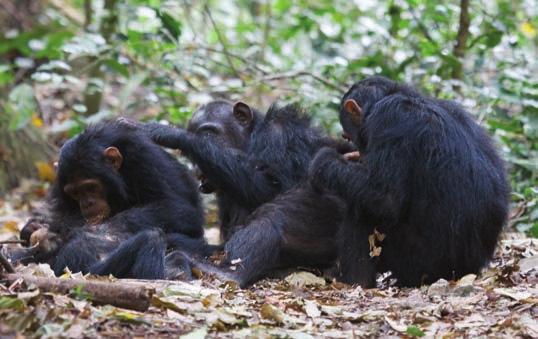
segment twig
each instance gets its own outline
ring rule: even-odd
[[[263,38],[262,43],[260,48],[260,52],[258,61],[260,62],[264,62],[265,58],[265,52],[267,47],[271,26],[272,13],[271,8],[271,0],[270,2],[269,0],[265,2],[266,11],[265,15],[266,19],[263,32]]]
[[[192,44],[188,45],[186,49],[201,49],[209,52],[221,54],[225,55],[227,54],[231,57],[240,61],[246,64],[250,67],[266,75],[270,73],[266,70],[265,70],[258,65],[254,62],[240,55],[234,53],[228,52],[211,47],[192,43]]]
[[[272,75],[261,78],[259,81],[272,81],[276,80],[292,78],[304,76],[308,76],[313,78],[313,79],[322,83],[328,87],[341,92],[343,92],[347,89],[345,87],[333,83],[323,78],[322,77],[306,71],[297,71],[295,72],[291,72],[279,74]]]
[[[49,4],[55,9],[62,13],[65,17],[73,23],[79,26],[84,26],[85,19],[84,18],[76,9],[72,7],[64,1],[56,0],[49,0]]]
[[[35,285],[42,291],[59,293],[64,294],[71,294],[73,290],[78,289],[89,294],[92,302],[96,304],[107,304],[128,309],[144,312],[149,308],[155,290],[152,288],[147,288],[145,284],[127,283],[120,280],[114,282],[94,281],[78,279],[65,279],[37,277],[13,273],[0,276],[2,280],[12,283],[22,278],[27,285]]]
[[[0,1],[0,7],[2,8],[18,22],[19,22],[22,28],[26,30],[30,29],[30,24],[29,26],[28,21],[24,20],[24,15],[20,14],[18,9],[15,7],[14,2],[8,1]]]
[[[84,15],[85,13],[84,26],[85,30],[87,30],[89,26],[90,26],[92,22],[93,12],[92,4],[92,0],[84,0]]]
[[[7,244],[22,244],[26,242],[22,240],[6,240],[4,241],[0,241],[0,245]]]
[[[462,60],[465,54],[467,39],[468,39],[470,22],[469,11],[469,0],[461,0],[460,7],[459,27],[453,52],[454,57],[458,60],[458,64],[453,68],[452,77],[454,79],[461,80],[463,75],[463,69]]]
[[[13,273],[15,272],[13,267],[9,261],[7,259],[1,252],[0,254],[0,263],[3,268],[9,273]]]
[[[428,29],[417,16],[413,8],[409,6],[409,10],[412,16],[418,27],[426,39],[432,43],[436,45],[437,45],[437,42],[433,39],[429,33]]]
[[[237,78],[239,78],[244,85],[244,83],[242,77],[233,64],[232,60],[228,51],[227,46],[221,34],[219,29],[214,20],[207,4],[204,5],[204,10],[206,13],[217,35],[217,37],[222,46],[224,54],[226,58],[230,68]]]

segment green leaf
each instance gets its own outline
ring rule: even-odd
[[[123,64],[122,64],[115,59],[114,58],[110,58],[103,61],[104,66],[105,65],[112,70],[119,74],[120,74],[125,77],[129,77],[129,70],[127,66]]]
[[[14,309],[18,311],[19,311],[23,310],[25,306],[24,302],[20,299],[12,297],[0,297],[0,309]]]
[[[422,337],[425,336],[425,333],[419,328],[415,326],[408,326],[406,332],[408,334],[412,336],[418,337]]]
[[[158,15],[162,23],[164,29],[173,37],[177,40],[180,37],[181,33],[181,23],[178,21],[173,17],[164,11],[160,10],[159,12],[158,10]]]
[[[529,233],[532,237],[537,238],[538,238],[538,222],[536,222],[536,224],[535,222],[531,228],[530,227]]]
[[[78,57],[85,56],[97,56],[103,51],[107,48],[106,41],[101,35],[89,33],[87,33],[84,35],[75,37],[63,46],[63,51],[70,54],[70,59],[74,59]]]
[[[487,34],[485,41],[485,45],[489,48],[492,48],[496,46],[500,43],[503,36],[503,32],[499,30],[497,30]]]
[[[146,323],[146,321],[138,314],[132,312],[126,311],[117,311],[112,314],[116,319],[117,319],[124,322],[137,324],[140,323]]]
[[[10,83],[13,79],[13,73],[11,69],[10,65],[2,64],[0,64],[0,86],[6,85],[6,84]]]
[[[7,109],[11,118],[10,125],[10,129],[15,130],[24,127],[30,120],[33,114],[36,112],[37,106],[32,86],[25,84],[20,84],[11,91],[8,98]]]
[[[133,92],[144,82],[148,74],[146,72],[142,72],[132,76],[128,81],[120,93],[119,97],[121,105],[119,109],[121,113],[126,109],[128,104],[129,104],[128,99]]]

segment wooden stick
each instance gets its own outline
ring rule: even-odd
[[[0,245],[7,244],[24,244],[24,241],[22,240],[6,240],[4,241],[0,241]]]
[[[0,252],[0,266],[4,267],[5,270],[9,273],[13,273],[15,272],[13,267],[11,264],[4,255]],[[0,245],[0,249],[1,251],[1,247]]]
[[[152,297],[155,291],[153,288],[148,288],[142,284],[130,283],[125,283],[120,280],[113,282],[96,281],[77,279],[65,279],[37,277],[13,273],[0,276],[2,280],[12,283],[21,278],[25,281],[26,285],[34,285],[44,292],[52,292],[64,294],[70,294],[75,289],[80,289],[84,292],[90,294],[92,302],[99,305],[108,304],[119,307],[144,312],[150,307]]]

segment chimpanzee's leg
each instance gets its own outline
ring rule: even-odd
[[[105,260],[95,264],[89,269],[92,274],[102,275],[112,274],[119,278],[156,279],[164,279],[165,275],[164,260],[166,245],[163,235],[160,232],[153,230],[138,233],[120,244],[118,248],[109,254]]]
[[[243,286],[254,282],[276,269],[302,267],[325,268],[333,264],[337,256],[336,237],[342,218],[343,205],[341,200],[332,195],[317,192],[306,184],[279,196],[274,201],[265,204],[255,211],[246,226],[235,233],[225,245],[226,258],[225,263],[234,265],[236,269],[229,274]]]
[[[99,256],[104,245],[102,239],[97,239],[88,233],[82,232],[75,237],[59,250],[58,254],[52,260],[51,267],[56,275],[61,275],[66,267],[72,272],[79,272],[88,273],[91,266],[99,261]]]
[[[282,237],[280,229],[281,224],[284,220],[279,219],[280,216],[274,214],[266,217],[257,218],[246,227],[235,233],[225,245],[226,260],[223,264],[235,267],[229,271],[229,277],[237,282],[241,287],[245,287],[263,277],[269,271],[277,267],[280,260]]]
[[[346,283],[353,284],[357,283],[364,287],[375,287],[376,267],[376,258],[370,257],[369,235],[373,233],[373,228],[360,224],[355,224],[350,220],[357,220],[357,218],[349,218],[343,223],[341,231],[339,235],[340,240],[339,255],[338,280]]]

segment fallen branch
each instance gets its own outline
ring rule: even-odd
[[[2,266],[8,273],[12,273],[14,272],[14,268],[4,255],[0,252],[0,266]],[[1,250],[1,245],[0,248]]]
[[[78,279],[65,279],[37,277],[13,273],[1,275],[0,280],[6,281],[10,284],[20,279],[24,280],[27,285],[34,285],[44,292],[52,292],[64,294],[71,294],[74,289],[80,289],[80,291],[88,294],[91,296],[90,300],[94,303],[99,305],[108,304],[118,307],[144,312],[149,308],[155,290],[147,287],[141,284],[131,283],[126,283],[119,280],[115,282],[94,281]]]
[[[6,240],[4,241],[0,241],[0,245],[9,244],[24,244],[24,241],[22,240]]]

